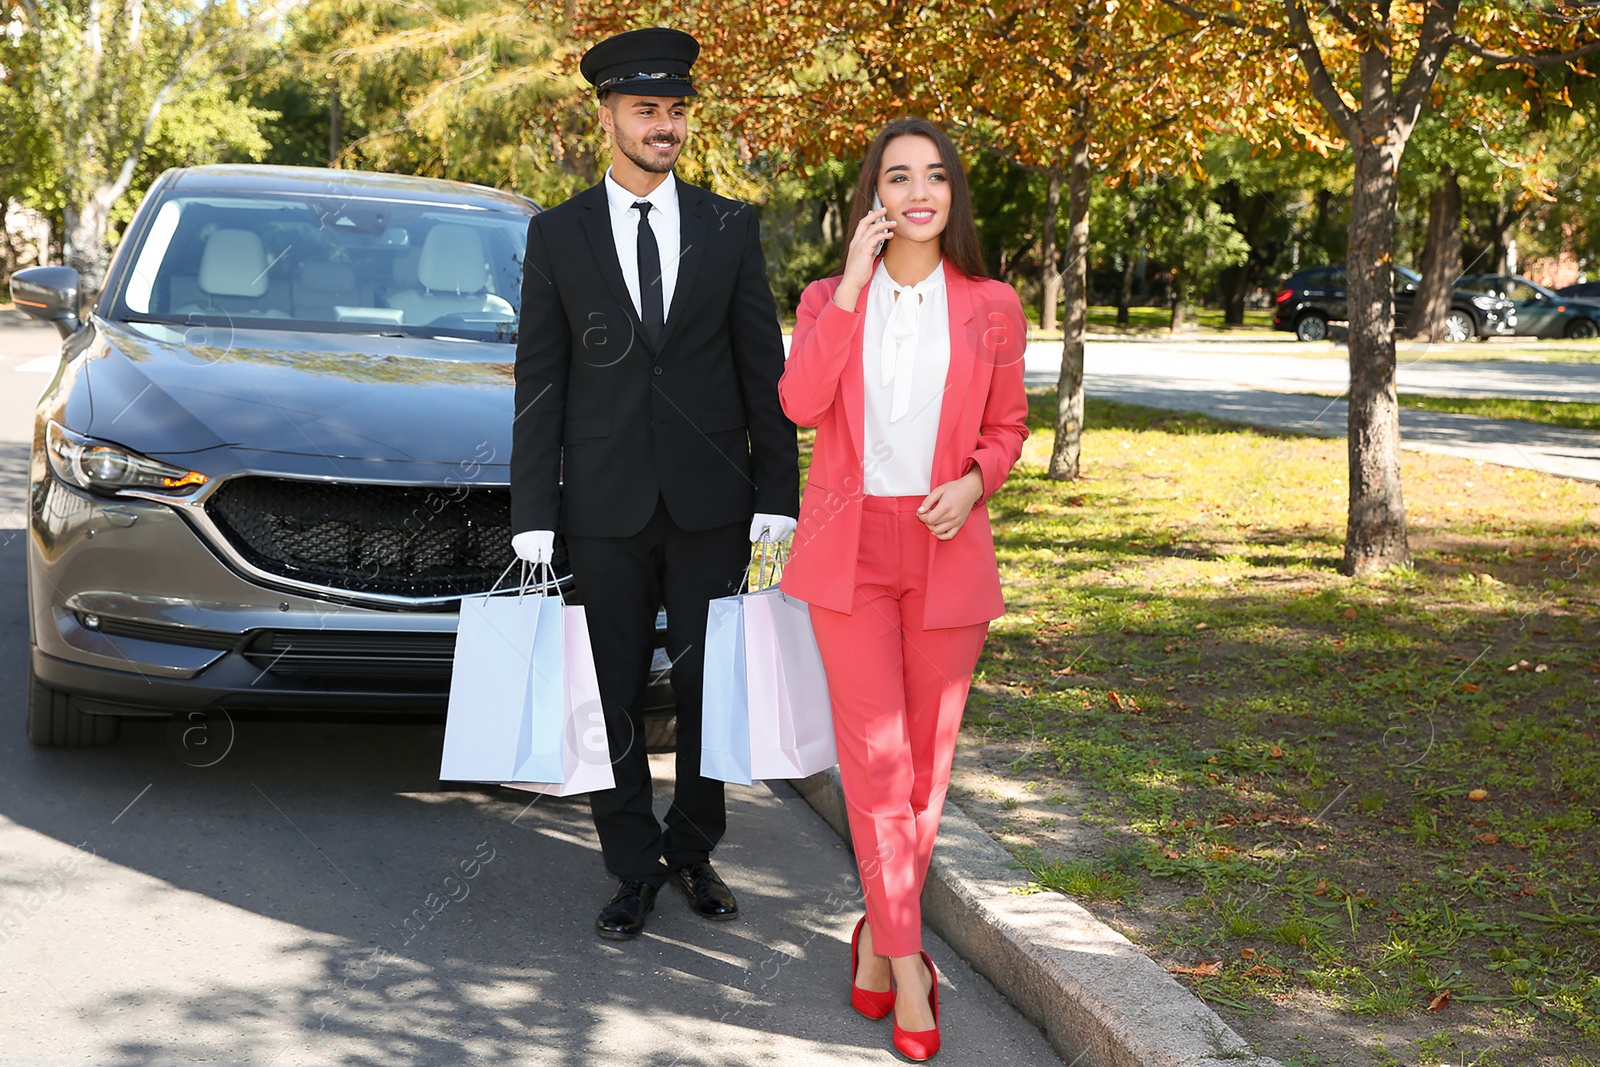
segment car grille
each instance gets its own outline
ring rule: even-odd
[[[239,477],[223,483],[205,504],[207,514],[236,551],[255,567],[284,579],[338,590],[424,599],[457,597],[487,591],[512,562],[509,490],[459,485],[439,488],[309,482],[261,477]],[[568,573],[558,545],[557,574]]]

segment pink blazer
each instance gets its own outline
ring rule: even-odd
[[[929,560],[925,626],[939,628],[990,621],[1005,612],[986,500],[1002,485],[1019,456],[1027,434],[1024,377],[1026,325],[1018,295],[1004,282],[969,278],[946,264],[951,347],[946,389],[942,399],[931,486],[955,480],[976,465],[982,476],[984,493],[956,537],[944,542],[927,533]],[[813,282],[803,294],[779,394],[784,411],[797,424],[817,427],[810,471],[802,501],[792,554],[780,587],[801,600],[842,613],[851,614],[862,514],[864,423],[862,336],[868,289],[864,288],[852,313],[831,300],[841,281],[836,277]]]

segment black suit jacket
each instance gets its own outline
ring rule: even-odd
[[[516,413],[510,464],[513,530],[552,529],[576,536],[627,537],[641,530],[662,498],[678,527],[692,532],[749,520],[753,513],[798,515],[797,431],[780,407],[776,385],[785,365],[782,341],[760,247],[755,208],[678,181],[682,247],[674,293],[659,346],[647,340],[621,274],[603,182],[532,218],[528,232],[515,371]]]

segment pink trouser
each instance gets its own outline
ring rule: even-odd
[[[811,605],[810,614],[829,683],[842,782],[875,952],[892,957],[913,955],[921,950],[921,896],[947,791],[956,740],[973,671],[987,631],[987,623],[935,629],[923,628],[930,532],[915,513],[924,497],[865,497],[852,614],[844,614]]]

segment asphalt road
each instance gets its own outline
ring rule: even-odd
[[[852,860],[836,836],[788,787],[730,787],[730,835],[717,860],[746,914],[736,923],[707,924],[667,889],[643,939],[622,946],[597,940],[590,924],[615,883],[603,872],[584,801],[436,790],[442,726],[221,722],[189,738],[162,724],[128,724],[118,745],[100,750],[37,750],[23,736],[27,644],[21,511],[31,410],[46,375],[16,370],[32,345],[54,348],[50,333],[0,327],[0,577],[0,1053],[0,1064],[461,1065],[847,1065],[892,1063],[889,1022],[868,1022],[847,1007],[848,936],[861,907]],[[926,943],[940,970],[946,1065],[1060,1063],[1040,1033],[930,933]],[[658,778],[671,777],[668,761],[656,757]]]
[[[1085,352],[1085,390],[1090,395],[1171,410],[1201,412],[1218,418],[1324,436],[1343,437],[1348,422],[1344,400],[1304,394],[1341,394],[1348,388],[1348,362],[1335,345],[1297,346],[1293,341],[1227,339],[1204,341],[1090,341]],[[1530,423],[1402,408],[1400,415],[1403,446],[1600,482],[1600,434]],[[1507,397],[1600,403],[1600,364],[1566,364],[1495,360],[1475,362],[1418,362],[1418,349],[1401,345],[1397,377],[1399,391],[1441,396]],[[1060,345],[1036,341],[1028,347],[1026,363],[1029,384],[1054,384],[1059,375]],[[1314,348],[1321,357],[1294,354]]]

